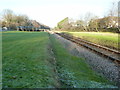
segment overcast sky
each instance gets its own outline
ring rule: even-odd
[[[25,14],[31,19],[37,20],[39,22],[49,26],[52,27],[56,26],[58,22],[66,17],[77,19],[79,19],[82,15],[83,17],[85,13],[89,12],[93,13],[98,16],[101,17],[103,17],[105,14],[110,8],[112,4],[112,2],[117,2],[120,0],[0,0],[0,12],[2,12],[4,8],[5,9],[9,9],[13,10],[16,14]]]

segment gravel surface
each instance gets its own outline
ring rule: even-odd
[[[90,65],[93,70],[97,72],[103,76],[104,76],[111,81],[114,81],[119,87],[120,83],[120,72],[119,74],[120,70],[120,67],[116,65],[116,64],[109,60],[98,55],[91,51],[90,51],[87,49],[81,46],[79,46],[76,44],[70,41],[63,38],[62,37],[55,34],[54,35],[67,50],[73,55],[80,57],[85,58],[87,63]]]

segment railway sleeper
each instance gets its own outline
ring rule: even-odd
[[[90,45],[96,46],[97,47],[102,48],[108,51],[113,52],[117,54],[120,54],[120,52],[106,47],[92,43],[88,41],[84,40],[80,38],[74,37],[73,36],[61,35],[64,36],[70,38],[72,38],[78,41],[84,42]],[[58,34],[60,35],[62,34]]]
[[[118,60],[116,60],[116,58],[110,56],[102,52],[100,52],[94,48],[91,47],[85,44],[78,42],[73,38],[65,37],[67,36],[59,35],[69,40],[82,46],[86,48],[95,52],[100,55],[102,55],[102,56],[107,58],[115,62],[116,63],[120,64],[120,61]],[[91,45],[92,45],[92,44],[91,43]]]

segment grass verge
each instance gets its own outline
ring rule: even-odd
[[[103,32],[66,32],[64,33],[68,33],[74,36],[80,37],[81,38],[92,42],[100,45],[106,46],[110,48],[117,49],[119,49],[118,44],[119,43],[120,43],[118,39],[118,34],[117,33]]]
[[[59,77],[61,81],[65,85],[64,87],[85,88],[108,88],[113,87],[108,84],[112,84],[109,81],[95,73],[89,66],[90,65],[86,64],[85,59],[76,57],[71,55],[71,54],[68,53],[66,49],[62,47],[60,43],[55,39],[53,35],[50,35],[51,39],[52,45],[56,60],[57,64],[57,68],[59,76]]]

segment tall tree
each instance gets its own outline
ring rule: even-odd
[[[12,10],[7,9],[3,11],[3,19],[5,23],[6,21],[6,27],[10,27],[7,29],[10,29],[12,25],[13,21],[13,17],[14,15]]]
[[[89,25],[90,31],[94,31],[94,30],[98,32],[99,30],[98,29],[99,25],[99,21],[98,16],[94,16],[89,22]]]

